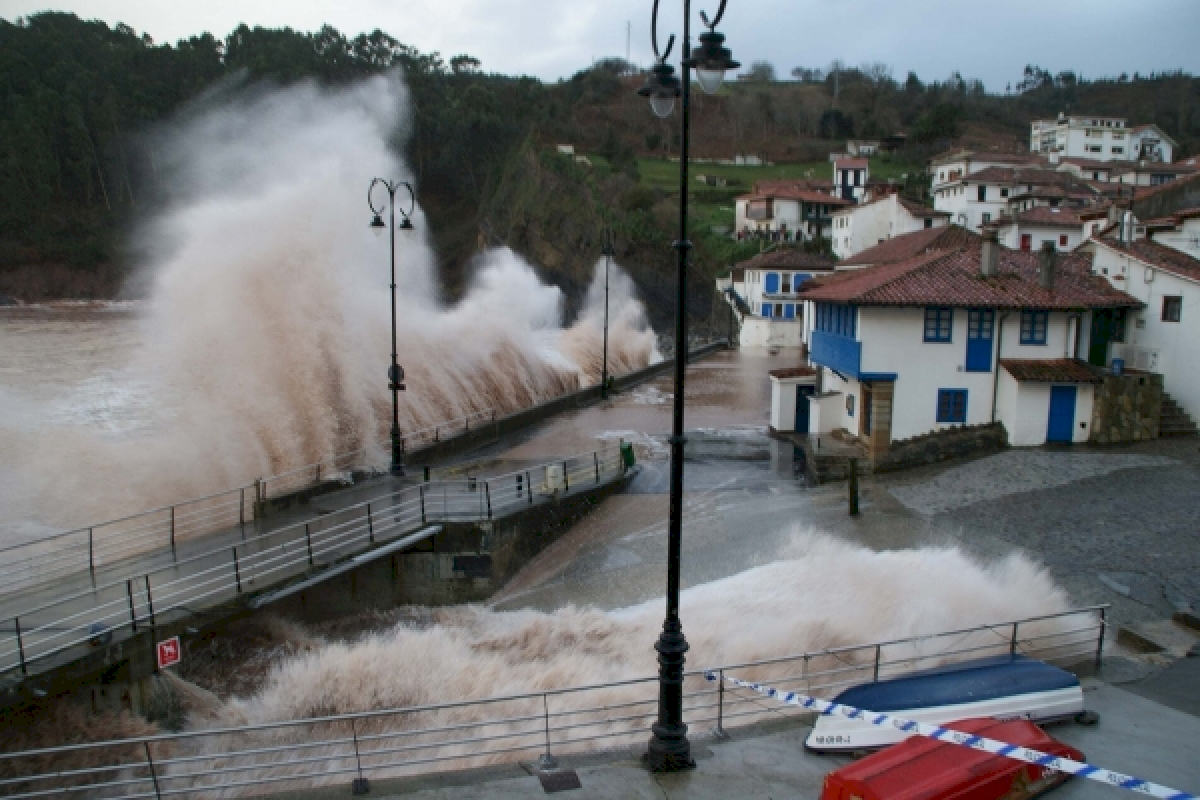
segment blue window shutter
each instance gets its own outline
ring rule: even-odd
[[[784,305],[784,317],[787,319],[795,319],[795,308],[794,304],[789,304]]]
[[[779,290],[779,285],[780,277],[778,273],[768,272],[766,276],[764,284],[764,291],[767,293],[777,293]]]
[[[963,389],[939,389],[937,398],[936,419],[937,423],[949,423],[966,424],[967,390]]]
[[[771,314],[772,307],[770,303],[762,303],[762,312],[761,316],[769,318]]]

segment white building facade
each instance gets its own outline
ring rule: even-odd
[[[793,248],[784,248],[754,257],[732,268],[728,277],[717,279],[717,290],[722,293],[739,323],[738,344],[744,347],[799,347],[804,341],[804,306],[799,294],[803,287],[815,277],[833,273],[833,263],[828,258]]]
[[[846,260],[871,247],[897,236],[929,228],[942,227],[948,224],[950,213],[920,206],[893,193],[864,204],[842,208],[832,213],[831,241],[834,253],[840,260]]]
[[[1081,257],[1012,252],[986,241],[983,250],[973,248],[919,255],[909,261],[837,275],[804,293],[815,306],[809,320],[810,360],[820,371],[810,415],[811,433],[827,433],[841,428],[865,442],[870,452],[885,452],[892,442],[958,426],[1003,423],[1013,444],[1072,443],[1088,441],[1097,374],[1083,363],[1090,341],[1085,334],[1092,309],[1114,313],[1139,305],[1135,299],[1100,282],[1080,283],[1074,276],[1090,274],[1090,261]],[[1038,263],[1048,263],[1049,283],[1041,283]],[[1060,269],[1066,269],[1073,279],[1054,280]],[[983,274],[983,263],[992,263],[990,277]]]
[[[1113,345],[1112,355],[1123,359],[1127,367],[1162,373],[1165,391],[1195,420],[1200,419],[1200,260],[1186,252],[1159,242],[1159,232],[1151,240],[1144,239],[1125,244],[1109,238],[1092,239],[1082,249],[1094,254],[1095,272],[1143,302],[1145,307],[1126,328],[1125,342]]]
[[[1062,158],[1079,158],[1097,161],[1134,161],[1131,146],[1131,133],[1124,118],[1060,114],[1056,120],[1036,120],[1031,123],[1030,151],[1055,159]]]

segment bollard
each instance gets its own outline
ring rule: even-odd
[[[857,516],[859,513],[859,492],[858,469],[858,458],[850,458],[850,472],[848,484],[848,494],[849,516]]]

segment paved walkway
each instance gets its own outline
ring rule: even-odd
[[[739,798],[818,798],[826,773],[853,761],[849,756],[817,756],[802,749],[810,727],[790,721],[731,732],[731,739],[719,742],[693,734],[697,769],[679,774],[655,775],[641,767],[636,749],[563,760],[561,768],[575,770],[582,788],[562,793],[561,797],[576,800],[619,798],[686,798],[692,800]],[[1200,740],[1200,718],[1100,681],[1086,682],[1086,706],[1100,715],[1100,724],[1089,728],[1069,723],[1049,727],[1050,734],[1082,750],[1091,764],[1125,772],[1185,791],[1200,792],[1200,765],[1195,758],[1195,742]],[[547,794],[533,771],[533,763],[394,781],[371,781],[371,798],[442,798],[503,800],[507,798],[537,798]],[[1076,778],[1055,792],[1054,797],[1072,800],[1137,797],[1131,792]],[[313,800],[345,796],[346,788],[291,794]]]

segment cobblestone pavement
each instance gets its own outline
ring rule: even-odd
[[[1111,602],[1118,622],[1138,622],[1163,618],[1185,602],[1200,609],[1200,450],[1195,439],[1168,439],[1122,448],[1062,450],[1014,450],[947,468],[931,468],[879,480],[897,500],[926,517],[931,532],[951,536],[981,555],[1000,555],[1017,546],[1042,561],[1079,604]]]

